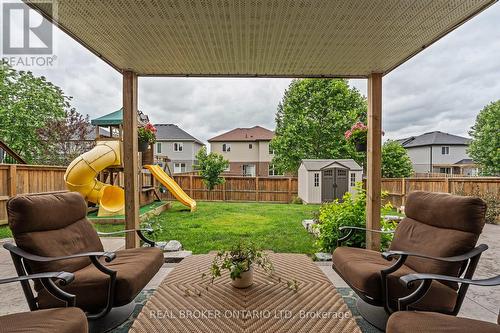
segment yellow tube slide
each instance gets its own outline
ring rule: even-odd
[[[179,202],[188,207],[193,211],[196,209],[196,201],[189,197],[179,185],[170,177],[166,174],[160,166],[156,165],[144,165],[144,167],[148,169],[156,179],[162,183],[174,196]]]
[[[89,201],[99,205],[98,216],[107,216],[124,214],[124,190],[117,186],[106,184],[97,180],[96,177],[99,172],[111,166],[117,166],[121,164],[120,149],[120,141],[99,141],[93,149],[81,155],[71,162],[66,171],[64,177],[67,188],[71,191],[75,191],[80,193]]]

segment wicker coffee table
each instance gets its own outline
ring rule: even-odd
[[[286,280],[296,279],[300,284],[298,292],[287,289],[286,285],[270,280],[266,274],[257,268],[254,273],[254,284],[246,289],[237,289],[231,286],[228,274],[216,279],[213,285],[207,283],[209,278],[202,279],[202,272],[208,272],[213,256],[212,254],[188,257],[175,267],[154,293],[134,322],[130,332],[253,332],[361,332],[340,294],[322,272],[307,256],[298,254],[277,254],[271,253],[270,257],[275,267],[276,275]]]

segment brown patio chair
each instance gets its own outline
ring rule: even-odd
[[[18,313],[0,316],[0,333],[7,333],[25,332],[36,333],[88,333],[88,325],[86,317],[84,313],[81,309],[74,307],[75,301],[75,296],[62,291],[53,281],[60,281],[60,285],[66,285],[74,280],[74,275],[70,273],[64,272],[53,273],[53,272],[42,273],[12,278],[0,279],[0,284],[33,280],[45,286],[56,297],[65,302],[68,307],[64,308],[49,309]]]
[[[464,278],[472,278],[481,253],[489,247],[483,244],[475,247],[485,222],[486,204],[480,198],[458,196],[442,193],[415,191],[408,195],[405,209],[406,217],[397,225],[389,251],[383,253],[359,248],[339,247],[332,253],[333,268],[359,296],[357,306],[362,316],[376,327],[384,329],[389,314],[396,310],[398,299],[411,293],[398,282],[401,276],[416,273],[430,273],[447,275],[457,277],[465,273]],[[439,312],[454,315],[458,313],[468,287],[465,283],[458,287],[457,283],[446,281],[433,281],[429,286],[428,293],[418,302],[412,305],[414,309]],[[368,230],[364,228],[342,227],[349,232],[338,240],[341,242],[347,240],[355,231]],[[370,232],[383,232],[375,229]],[[393,264],[389,261],[397,259]]]
[[[408,332],[417,333],[422,333],[433,332],[438,333],[442,332],[453,333],[468,333],[472,332],[483,333],[500,333],[500,313],[497,319],[497,324],[493,323],[465,318],[461,318],[444,314],[431,312],[406,311],[410,304],[419,300],[425,292],[425,288],[415,290],[411,295],[399,300],[399,307],[400,311],[393,313],[389,318],[386,329],[386,333],[404,333]],[[429,286],[432,281],[449,282],[464,284],[468,285],[489,286],[496,286],[500,285],[500,275],[489,279],[475,280],[458,278],[440,275],[428,274],[411,274],[400,278],[402,285],[408,288],[418,281],[422,281],[422,286]]]
[[[74,273],[75,279],[73,283],[61,288],[70,293],[76,295],[76,306],[85,311],[89,320],[90,329],[94,331],[105,330],[118,325],[129,317],[134,308],[133,300],[159,270],[164,261],[162,251],[154,246],[153,242],[144,237],[140,230],[127,230],[123,232],[135,232],[151,246],[105,253],[97,233],[87,218],[87,205],[81,194],[74,192],[58,192],[16,196],[7,202],[8,221],[17,246],[8,243],[3,246],[10,252],[19,276],[36,273],[62,270]],[[34,287],[37,293],[35,297],[28,283],[22,282],[25,295],[32,310],[59,307],[61,303],[37,283]]]

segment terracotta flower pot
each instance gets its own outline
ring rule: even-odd
[[[149,142],[145,141],[138,141],[138,151],[143,152],[147,151],[149,146]]]
[[[253,283],[253,268],[248,269],[250,270],[241,273],[239,278],[235,278],[237,279],[231,281],[231,285],[236,288],[241,289],[247,288],[251,286]]]

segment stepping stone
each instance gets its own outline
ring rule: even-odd
[[[332,259],[332,254],[330,253],[315,253],[316,260],[319,261],[331,261]]]
[[[192,251],[177,251],[175,252],[164,252],[164,259],[166,263],[176,263],[182,261],[183,259],[192,255]]]
[[[182,246],[180,242],[176,240],[171,240],[167,242],[163,249],[166,252],[173,252],[182,250]]]

